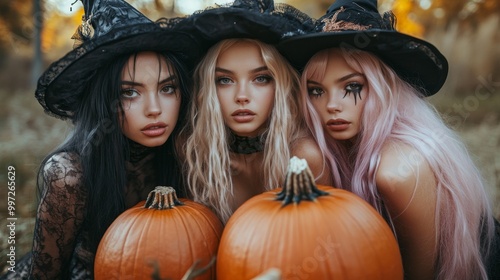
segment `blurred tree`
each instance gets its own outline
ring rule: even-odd
[[[424,35],[425,29],[423,25],[417,20],[418,16],[415,15],[419,9],[419,5],[415,1],[401,0],[399,1],[393,1],[391,10],[395,15],[397,19],[397,30],[403,33],[410,34],[414,36],[422,38]]]
[[[42,33],[42,50],[44,53],[51,52],[55,49],[63,48],[67,49],[68,44],[72,44],[70,39],[71,35],[77,28],[82,22],[82,17],[84,12],[82,7],[76,9],[74,13],[69,16],[61,14],[58,12],[52,12],[44,17],[45,21],[44,26]],[[70,29],[66,29],[67,26]]]
[[[21,45],[27,45],[31,42],[32,36],[32,5],[31,0],[18,0],[14,1],[6,0],[0,0],[0,57],[2,57],[9,52],[14,52]]]
[[[500,1],[496,0],[458,0],[454,1],[440,0],[433,0],[430,8],[431,12],[440,11],[433,14],[435,18],[442,18],[446,24],[457,20],[475,24],[494,14],[498,15],[500,12]]]
[[[446,28],[450,23],[459,21],[465,24],[470,24],[476,26],[491,15],[500,15],[500,0],[394,0],[378,0],[380,11],[392,10],[396,14],[398,21],[398,30],[420,37],[423,36],[428,27],[442,26]],[[315,18],[322,16],[334,0],[283,0],[283,2],[293,5],[311,16]]]
[[[42,68],[43,60],[41,48],[41,36],[43,25],[43,12],[41,8],[41,0],[33,0],[33,17],[35,22],[34,35],[34,42],[33,46],[34,50],[34,55],[32,71],[32,75],[31,84],[35,86],[38,79],[42,72]]]
[[[165,17],[168,18],[178,16],[175,10],[175,0],[130,0],[129,3],[138,9],[147,16],[153,20],[155,20],[161,17]]]

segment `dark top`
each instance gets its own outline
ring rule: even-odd
[[[86,189],[82,183],[82,169],[77,155],[69,153],[60,153],[51,157],[44,166],[43,174],[45,185],[38,208],[31,252],[19,260],[15,268],[15,273],[8,272],[0,277],[0,279],[93,279],[93,266],[95,251],[91,250],[88,240],[88,229],[92,224],[85,220],[86,206]],[[131,161],[127,163],[127,184],[124,195],[126,208],[130,208],[142,200],[146,200],[148,193],[155,188],[154,169],[152,165],[154,156],[151,149],[149,154],[142,149],[139,158],[131,156]]]

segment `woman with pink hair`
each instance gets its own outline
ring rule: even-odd
[[[302,109],[308,125],[328,163],[336,186],[352,191],[367,201],[381,213],[392,227],[399,243],[405,271],[405,279],[499,279],[499,242],[494,238],[500,236],[499,227],[495,223],[483,179],[458,136],[445,124],[436,111],[424,98],[437,92],[446,80],[448,65],[443,55],[431,43],[397,32],[394,28],[393,13],[379,14],[376,0],[349,1],[339,0],[330,7],[326,15],[318,20],[316,32],[283,40],[279,47],[282,52],[302,73]]]

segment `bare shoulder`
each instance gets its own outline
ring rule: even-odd
[[[414,186],[420,179],[424,179],[430,177],[435,177],[428,163],[419,151],[408,145],[391,143],[384,146],[381,152],[379,165],[376,174],[376,181],[380,191],[384,192],[386,187],[392,190],[395,187]]]
[[[296,141],[291,150],[292,156],[297,156],[298,158],[305,159],[314,175],[318,184],[327,185],[332,185],[332,180],[327,165],[324,160],[323,155],[319,147],[312,137],[303,137]]]
[[[376,180],[377,188],[390,214],[397,233],[401,251],[406,262],[405,269],[408,269],[408,275],[414,275],[420,279],[429,279],[429,275],[433,275],[433,270],[436,254],[436,225],[435,221],[437,200],[437,180],[428,162],[419,151],[406,144],[393,144],[385,145],[381,152],[379,165],[376,174]]]
[[[313,139],[309,137],[304,137],[299,139],[298,139],[292,148],[292,154],[300,158],[310,159],[315,160],[319,158],[320,159],[322,158],[322,154],[320,149],[319,147]]]
[[[376,174],[376,182],[378,190],[389,204],[398,204],[392,206],[396,209],[402,210],[407,207],[408,203],[419,197],[423,203],[427,199],[434,200],[434,196],[437,185],[434,174],[428,163],[419,151],[408,145],[391,143],[384,146],[381,152],[379,165]]]

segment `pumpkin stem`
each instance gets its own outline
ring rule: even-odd
[[[303,199],[315,201],[318,196],[328,195],[329,193],[318,189],[315,183],[314,177],[305,159],[300,159],[295,156],[290,159],[287,175],[285,179],[284,186],[281,192],[277,194],[276,200],[283,200],[282,205],[285,206],[289,204],[293,201],[293,203],[298,204]]]
[[[205,273],[215,262],[216,258],[214,256],[209,263],[205,266],[200,268],[197,268],[200,261],[198,260],[194,262],[194,263],[188,270],[181,280],[190,280]]]
[[[154,190],[149,193],[144,206],[145,208],[162,210],[160,209],[170,209],[183,204],[177,197],[176,192],[174,188],[169,186],[157,186]]]

